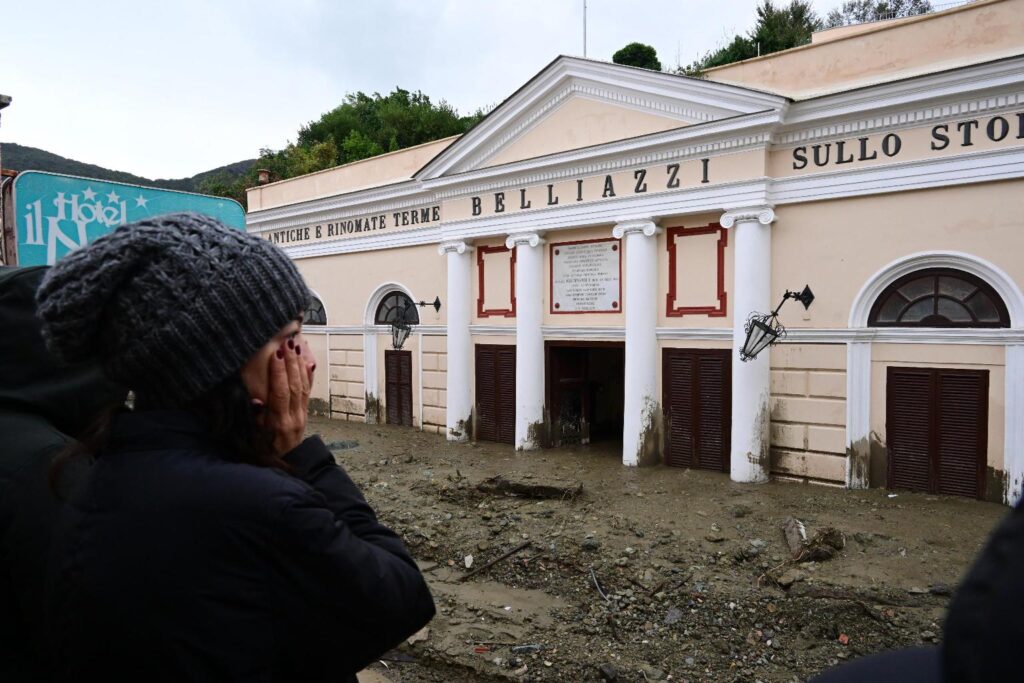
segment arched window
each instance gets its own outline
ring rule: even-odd
[[[305,312],[303,320],[303,325],[327,325],[327,318],[325,309],[321,300],[315,296],[311,296],[311,300],[309,305]]]
[[[393,322],[400,322],[412,325],[419,324],[417,308],[406,294],[398,291],[394,291],[386,295],[378,306],[375,317],[375,324],[389,325]]]
[[[1005,304],[992,287],[974,275],[954,269],[928,269],[911,273],[890,284],[876,300],[869,314],[869,326],[888,327],[1009,327],[1009,315]]]

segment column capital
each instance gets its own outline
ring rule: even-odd
[[[456,253],[460,255],[472,250],[472,247],[463,240],[450,240],[440,243],[438,246],[438,251],[439,255],[445,255],[449,253]]]
[[[631,234],[641,234],[648,237],[651,237],[661,232],[660,228],[656,224],[652,218],[646,217],[641,218],[625,219],[618,221],[612,231],[613,237],[617,239],[623,239],[624,236]]]
[[[522,246],[536,247],[545,242],[540,233],[539,232],[520,232],[509,234],[505,242],[506,248],[511,249]]]
[[[732,228],[736,223],[743,222],[757,222],[763,225],[770,225],[775,219],[775,215],[773,207],[769,206],[761,206],[759,207],[750,207],[730,210],[725,212],[720,219],[720,224],[726,228]]]

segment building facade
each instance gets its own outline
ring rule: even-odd
[[[317,407],[334,418],[392,422],[444,433],[450,440],[487,439],[527,449],[567,443],[621,441],[624,465],[655,463],[719,470],[748,483],[775,477],[852,487],[885,486],[1016,502],[1024,475],[1024,0],[984,0],[935,14],[821,32],[807,46],[711,70],[699,79],[559,56],[467,134],[249,190],[248,229],[287,250],[318,297],[304,328],[324,369],[313,388]],[[785,291],[809,285],[817,296],[809,309],[791,301],[779,311],[787,339],[748,363],[739,358],[749,314],[774,310]],[[411,334],[399,352],[393,348],[392,322],[410,322]]]

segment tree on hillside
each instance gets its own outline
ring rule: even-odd
[[[625,46],[613,54],[612,59],[614,63],[661,71],[662,66],[657,56],[656,50],[652,46],[637,42],[633,42]]]
[[[426,94],[397,88],[385,97],[376,92],[372,96],[359,92],[347,95],[343,104],[321,116],[319,120],[307,124],[299,130],[298,145],[304,147],[333,140],[339,153],[336,163],[345,163],[463,133],[482,117],[482,112],[466,117],[460,117],[454,109],[443,100],[435,105]]]
[[[932,11],[932,4],[927,0],[847,0],[840,8],[831,10],[825,21],[825,27],[829,28],[857,23],[861,23],[924,14]]]
[[[397,88],[387,95],[358,93],[346,95],[342,104],[300,128],[297,142],[288,144],[281,150],[261,149],[259,158],[248,173],[237,179],[222,174],[204,179],[198,191],[210,194],[231,197],[245,204],[245,189],[257,185],[257,169],[269,169],[272,180],[286,179],[466,132],[486,114],[482,109],[468,116],[459,116],[455,109],[443,101],[434,105],[426,94]]]
[[[814,11],[808,0],[793,0],[787,5],[776,6],[772,0],[763,0],[756,9],[757,21],[754,28],[745,35],[737,35],[726,45],[708,53],[688,66],[679,68],[678,72],[688,75],[699,75],[706,69],[799,46],[810,42],[812,33],[822,27],[821,20]]]

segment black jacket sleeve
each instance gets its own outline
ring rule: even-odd
[[[289,581],[307,598],[292,608],[303,613],[290,615],[288,623],[315,622],[318,639],[333,643],[336,650],[330,654],[347,671],[358,671],[428,623],[436,611],[424,578],[398,536],[379,522],[353,481],[337,463],[319,437],[310,437],[285,457],[294,475],[310,485],[285,499],[279,523],[279,546],[284,550]]]
[[[1024,626],[1021,621],[1020,608],[1024,603],[1024,508],[1020,504],[1009,512],[990,537],[985,547],[958,588],[947,613],[942,650],[944,681],[967,683],[1000,680],[1020,680],[1020,666],[1017,657],[1024,649]]]

